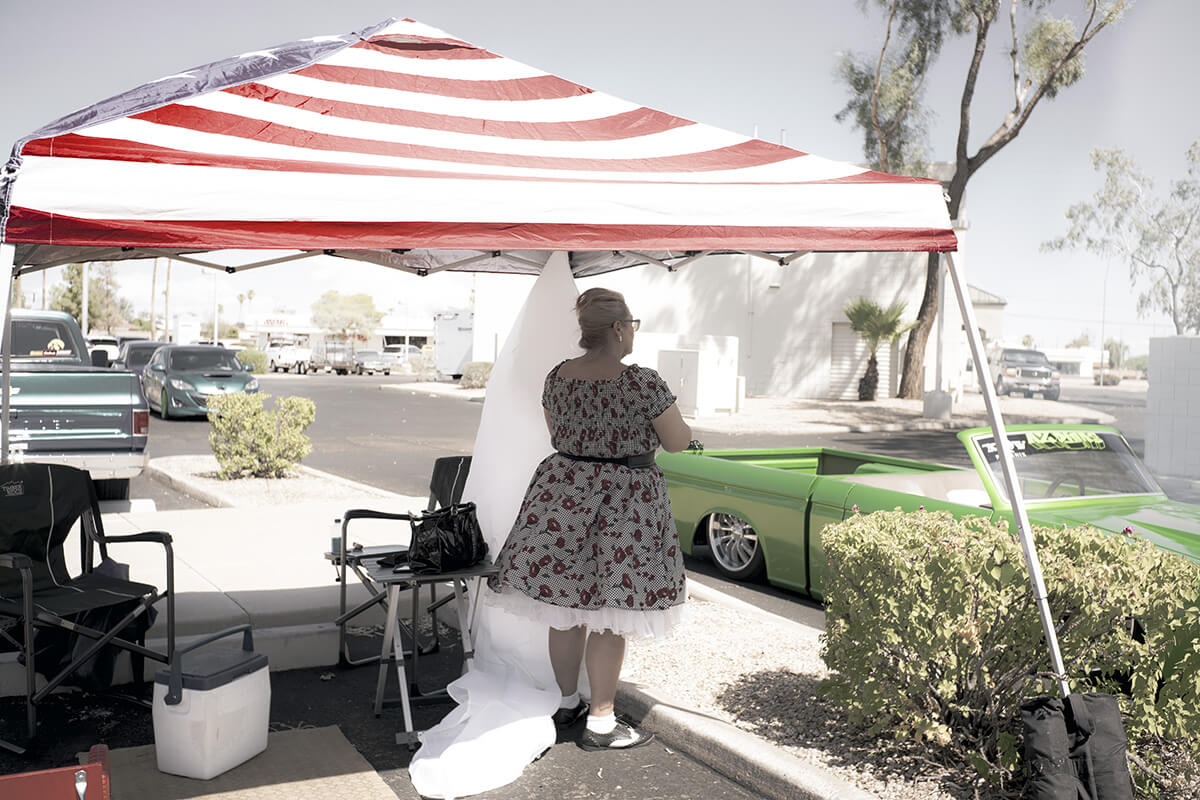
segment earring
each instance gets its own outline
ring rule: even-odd
[[[618,343],[623,343],[623,337],[619,336],[621,335],[619,333],[617,336]]]

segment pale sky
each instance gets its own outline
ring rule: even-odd
[[[778,142],[784,129],[788,146],[843,161],[862,161],[861,134],[833,118],[848,96],[833,76],[840,51],[874,52],[883,30],[879,18],[864,16],[852,0],[747,0],[734,4],[697,0],[608,0],[602,4],[539,0],[384,1],[220,0],[184,4],[157,0],[60,0],[43,4],[0,0],[0,27],[6,34],[0,57],[0,146],[6,155],[16,139],[65,114],[159,77],[229,56],[311,36],[349,32],[391,17],[411,17],[503,55],[613,95],[704,123]],[[1165,317],[1138,318],[1125,264],[1100,262],[1088,254],[1041,253],[1039,244],[1065,232],[1067,206],[1090,197],[1101,181],[1087,158],[1092,147],[1123,147],[1162,188],[1183,171],[1183,152],[1200,134],[1196,81],[1200,60],[1192,40],[1200,25],[1200,4],[1192,0],[1139,0],[1116,27],[1105,30],[1088,48],[1086,78],[1047,104],[1044,100],[1021,135],[975,175],[968,187],[969,281],[1008,300],[1006,334],[1013,339],[1030,332],[1042,347],[1061,346],[1086,329],[1097,343],[1103,315],[1107,336],[1123,339],[1134,354],[1145,353],[1149,336],[1174,333]],[[211,313],[214,287],[227,311],[237,306],[235,295],[254,289],[256,307],[307,309],[325,289],[373,292],[380,307],[392,309],[400,298],[424,295],[423,305],[462,305],[470,288],[469,278],[435,285],[379,268],[326,258],[324,264],[291,265],[230,276],[218,284],[194,267],[176,267],[172,274],[172,309]],[[931,157],[938,161],[951,155],[967,42],[959,39],[947,48],[933,74],[927,105],[936,111]],[[996,126],[1010,103],[1006,56],[993,42],[974,108],[972,151]],[[149,309],[149,267],[117,266],[122,290],[139,309]],[[41,279],[32,275],[22,287],[26,293],[41,291]],[[1054,7],[1076,11],[1084,3],[1059,0]]]

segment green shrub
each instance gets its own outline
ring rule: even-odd
[[[219,477],[226,479],[249,477],[276,478],[285,477],[301,459],[311,453],[311,442],[304,432],[315,418],[315,406],[310,399],[298,397],[281,398],[270,411],[265,406],[265,401],[271,395],[239,393],[212,397],[209,402],[210,444],[220,466]]]
[[[489,380],[493,365],[493,362],[470,362],[465,365],[463,369],[463,373],[460,380],[460,387],[469,389],[480,388],[485,388]]]
[[[1047,677],[1049,662],[1019,543],[1006,529],[979,518],[956,520],[948,512],[892,512],[856,516],[825,529],[822,538],[830,569],[823,657],[833,674],[824,689],[857,723],[940,745],[947,756],[971,766],[996,787],[1010,787],[1021,780],[1018,704],[1025,698],[1057,691]],[[1200,733],[1200,613],[1196,603],[1200,570],[1191,562],[1130,537],[1107,534],[1091,528],[1057,529],[1038,527],[1035,536],[1072,691],[1107,691],[1118,695],[1129,741],[1179,741],[1195,751]]]
[[[267,371],[268,361],[266,354],[262,351],[255,349],[248,348],[236,354],[240,361],[256,373],[263,373]]]

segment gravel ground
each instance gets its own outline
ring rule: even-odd
[[[971,795],[952,783],[959,777],[924,759],[922,748],[866,735],[846,722],[844,714],[821,696],[818,683],[829,674],[820,657],[819,631],[766,614],[748,614],[742,609],[694,599],[690,601],[692,617],[670,640],[656,643],[630,642],[622,679],[659,690],[683,705],[735,725],[804,760],[831,771],[869,793],[888,800],[959,800]]]
[[[275,505],[286,505],[317,500],[357,503],[399,498],[399,495],[303,466],[287,478],[225,480],[217,477],[219,466],[213,455],[184,455],[155,458],[150,461],[149,473],[156,479],[179,487],[212,505],[228,507],[253,507]],[[200,490],[192,493],[174,481],[176,477],[185,478],[187,487]],[[416,498],[415,508],[425,507],[425,498]]]

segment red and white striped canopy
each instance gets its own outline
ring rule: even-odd
[[[251,248],[324,252],[422,273],[448,268],[535,273],[550,251],[570,250],[575,275],[595,274],[649,260],[667,263],[705,251],[947,251],[956,246],[939,182],[887,175],[700,124],[603,94],[469,44],[413,20],[389,21],[355,34],[310,39],[209,64],[150,83],[47,125],[16,144],[0,183],[0,235],[16,246],[16,266],[24,271],[80,260],[107,260]]]

